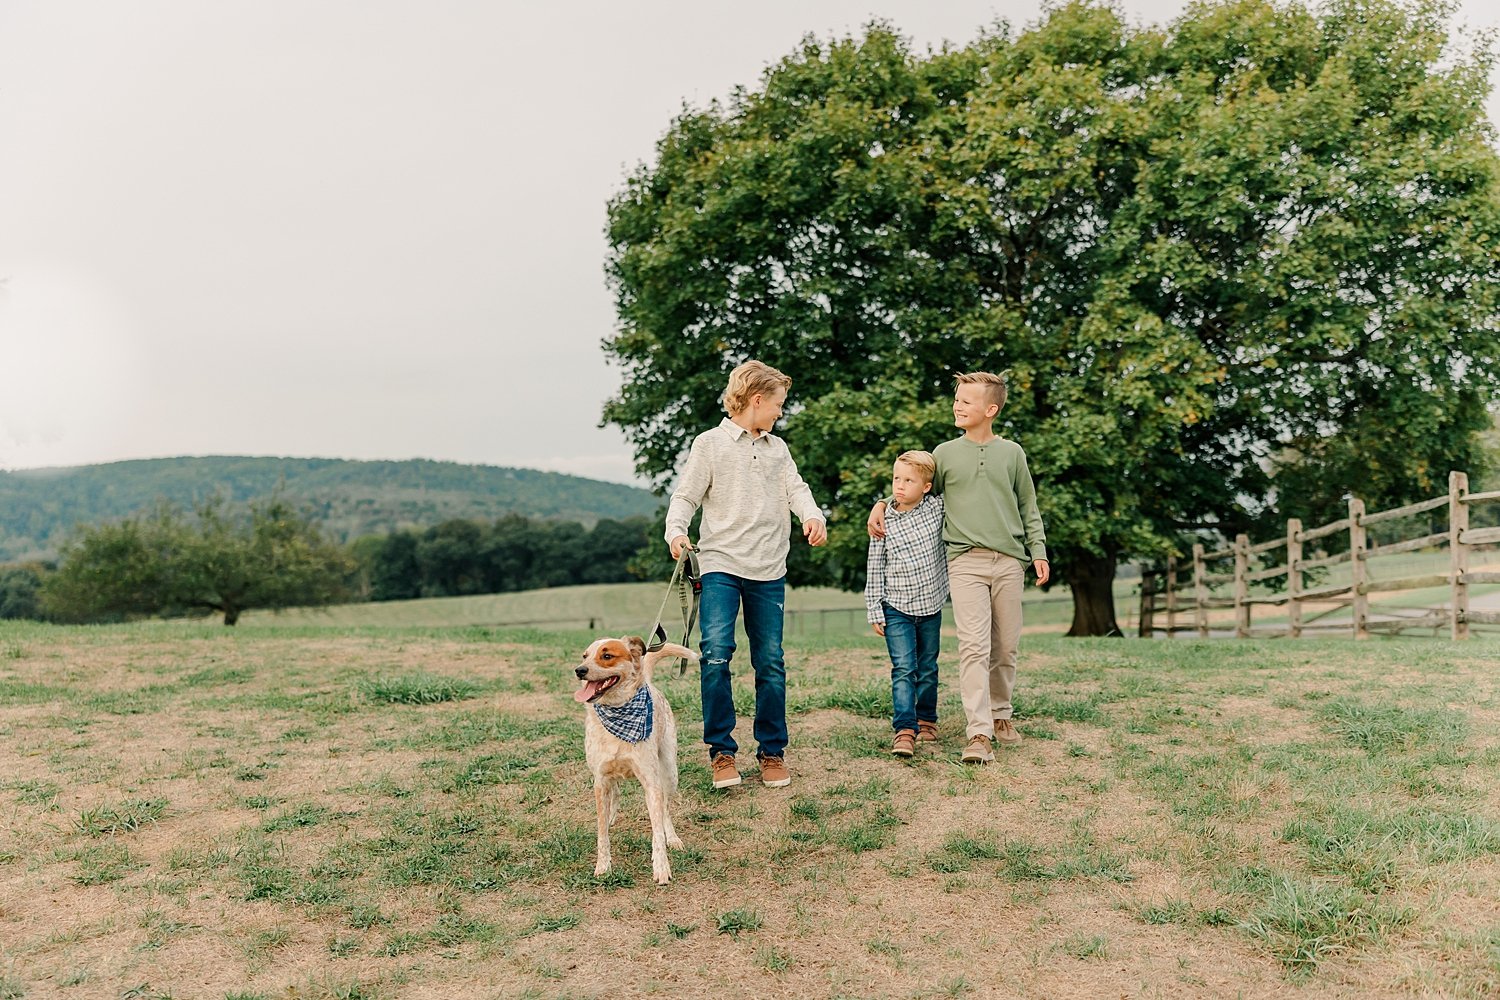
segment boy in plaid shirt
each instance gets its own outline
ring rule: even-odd
[[[930,494],[937,464],[932,454],[924,451],[907,451],[896,459],[893,469],[893,494],[886,513],[884,537],[869,542],[865,596],[869,620],[876,634],[885,637],[891,660],[894,739],[891,752],[898,757],[912,757],[918,740],[929,742],[937,739],[938,656],[942,610],[949,593],[945,545],[942,536],[944,505],[942,498]]]

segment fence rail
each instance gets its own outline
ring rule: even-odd
[[[1201,543],[1191,546],[1191,588],[1180,586],[1178,557],[1169,555],[1164,568],[1145,571],[1142,575],[1139,632],[1142,637],[1190,632],[1210,636],[1209,609],[1234,609],[1234,636],[1268,635],[1298,637],[1305,632],[1343,630],[1362,640],[1377,632],[1399,632],[1407,629],[1448,627],[1452,639],[1469,639],[1471,625],[1500,624],[1500,612],[1469,610],[1471,584],[1500,582],[1500,572],[1469,570],[1472,548],[1500,542],[1500,527],[1470,528],[1471,509],[1500,499],[1500,491],[1469,493],[1467,473],[1451,472],[1447,494],[1384,511],[1366,513],[1362,499],[1350,498],[1347,517],[1305,531],[1297,518],[1288,521],[1285,536],[1253,544],[1241,533],[1228,548],[1206,551]],[[1374,557],[1446,546],[1450,554],[1448,572],[1409,575],[1396,579],[1372,580],[1368,563]],[[1402,609],[1408,613],[1374,621],[1370,616],[1369,595],[1376,593],[1447,586],[1451,593],[1446,607]],[[1447,506],[1447,530],[1371,547],[1368,527],[1436,510]],[[1303,559],[1303,545],[1348,532],[1348,551]],[[1306,573],[1349,563],[1350,582],[1308,588]],[[1353,616],[1349,626],[1307,620],[1308,605],[1330,606],[1320,615],[1348,607]],[[1255,606],[1286,607],[1287,625],[1252,626],[1252,610]],[[1285,578],[1285,589],[1279,593],[1251,596],[1250,585]],[[1232,583],[1233,597],[1214,596],[1213,587]],[[1280,556],[1280,564],[1251,566],[1272,553]],[[1211,565],[1233,559],[1232,569],[1216,567]],[[1192,624],[1178,622],[1190,612]]]

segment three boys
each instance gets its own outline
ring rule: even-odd
[[[1030,561],[1040,586],[1050,578],[1044,531],[1025,454],[1019,445],[995,434],[992,423],[1007,400],[1004,378],[978,371],[957,376],[952,414],[963,435],[938,446],[934,453],[906,452],[894,463],[892,507],[879,500],[869,516],[870,545],[866,597],[870,623],[886,638],[892,661],[894,755],[911,757],[917,741],[936,739],[937,653],[942,603],[951,591],[959,643],[960,687],[968,739],[961,757],[966,764],[993,761],[992,740],[1011,747],[1022,740],[1012,721],[1025,566]],[[723,401],[728,417],[695,439],[667,513],[665,537],[675,560],[691,544],[686,534],[695,509],[703,508],[698,549],[702,581],[700,612],[702,712],[715,789],[740,784],[730,666],[735,647],[735,623],[742,606],[756,681],[755,736],[762,782],[772,788],[791,784],[784,758],[787,737],[782,640],[790,515],[796,514],[810,545],[826,543],[826,521],[783,442],[770,432],[781,414],[792,379],[759,361],[748,361],[732,371]]]

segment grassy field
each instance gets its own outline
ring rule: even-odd
[[[324,608],[246,612],[241,621],[255,624],[330,627],[525,627],[555,629],[585,629],[614,634],[645,633],[663,605],[665,582],[574,586],[514,593],[353,604]],[[862,594],[829,588],[788,588],[785,633],[791,637],[840,636],[870,632]],[[1065,629],[1072,619],[1072,601],[1066,590],[1045,594],[1034,589],[1025,595],[1027,626],[1043,629]],[[676,620],[680,634],[680,613],[675,595],[664,612],[668,630]],[[1122,608],[1131,608],[1131,584],[1123,581],[1117,589]],[[948,627],[952,625],[950,608],[944,611]]]
[[[160,998],[753,997],[1494,997],[1500,981],[1500,682],[1493,641],[1177,641],[1025,639],[1017,704],[1024,744],[987,768],[957,765],[962,735],[950,649],[943,657],[942,743],[906,764],[887,755],[889,694],[884,647],[872,636],[790,642],[791,788],[711,791],[698,734],[697,682],[670,676],[662,684],[683,722],[673,884],[652,884],[645,808],[635,788],[623,798],[610,877],[593,877],[593,810],[570,669],[589,633],[522,630],[175,625],[74,628],[0,624],[0,997]],[[751,711],[751,686],[738,679],[741,719]]]
[[[654,619],[666,595],[666,581],[659,582],[572,586],[510,593],[354,604],[326,608],[249,612],[242,619],[248,623],[353,627],[361,626],[432,627],[472,626],[570,628],[594,627],[604,631],[643,632]],[[863,626],[863,595],[829,588],[788,588],[787,611],[792,615],[859,609]],[[666,617],[680,616],[675,595],[666,610]]]
[[[246,612],[245,623],[332,627],[536,627],[553,629],[586,628],[614,634],[644,632],[654,620],[665,594],[665,582],[577,586],[515,593],[343,605],[329,608]],[[868,633],[862,595],[829,588],[789,588],[786,630],[791,637],[830,637]],[[1031,587],[1025,595],[1025,620],[1030,631],[1064,632],[1072,620],[1072,597],[1064,586],[1044,593]],[[1403,554],[1370,561],[1371,579],[1388,579],[1446,571],[1448,555],[1444,552]],[[1442,605],[1448,600],[1446,587],[1422,591],[1374,594],[1370,602],[1375,611]],[[1134,634],[1138,625],[1139,579],[1120,578],[1114,587],[1117,621],[1126,634]],[[1284,612],[1257,607],[1254,620],[1257,626],[1280,625],[1287,621]],[[1182,577],[1182,624],[1191,622],[1191,573]],[[1485,551],[1472,568],[1500,568],[1500,557]],[[1216,626],[1233,621],[1233,612],[1220,610],[1211,615]],[[1470,591],[1476,597],[1500,590],[1497,585],[1476,585]],[[1327,606],[1310,606],[1306,617],[1312,622]],[[1261,585],[1251,591],[1257,597],[1272,593]],[[668,620],[678,613],[674,600],[666,610]],[[1230,588],[1220,586],[1214,596],[1230,596]],[[951,609],[945,609],[946,621],[951,630]],[[1165,625],[1165,616],[1159,612],[1157,625]],[[1330,576],[1318,584],[1338,582]]]

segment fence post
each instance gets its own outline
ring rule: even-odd
[[[1365,507],[1363,500],[1352,496],[1348,502],[1350,542],[1351,592],[1351,607],[1353,638],[1357,640],[1368,639],[1368,598],[1365,588],[1367,580],[1366,552],[1367,544],[1367,530],[1363,522]]]
[[[1468,486],[1467,473],[1451,470],[1449,480],[1449,531],[1451,590],[1450,631],[1453,640],[1466,639],[1470,637],[1467,617],[1469,609],[1469,589],[1464,577],[1468,570],[1468,546],[1460,539],[1469,526],[1469,512],[1467,500]]]
[[[1250,634],[1250,606],[1248,602],[1248,582],[1249,540],[1247,534],[1238,534],[1235,539],[1234,550],[1235,565],[1234,576],[1234,604],[1236,620],[1236,638],[1248,638]]]
[[[1194,616],[1199,638],[1208,638],[1207,607],[1208,594],[1205,580],[1204,549],[1202,543],[1195,543],[1192,548],[1195,597],[1195,607]]]
[[[1154,592],[1155,572],[1150,570],[1143,570],[1141,580],[1141,590],[1138,629],[1138,636],[1142,638],[1152,638],[1154,629],[1153,613],[1154,609]]]
[[[1300,565],[1302,561],[1302,521],[1294,518],[1287,521],[1287,573],[1289,632],[1291,638],[1300,638],[1302,633],[1302,581]]]
[[[1174,552],[1168,556],[1166,574],[1166,605],[1168,638],[1175,638],[1177,610],[1177,558]]]

